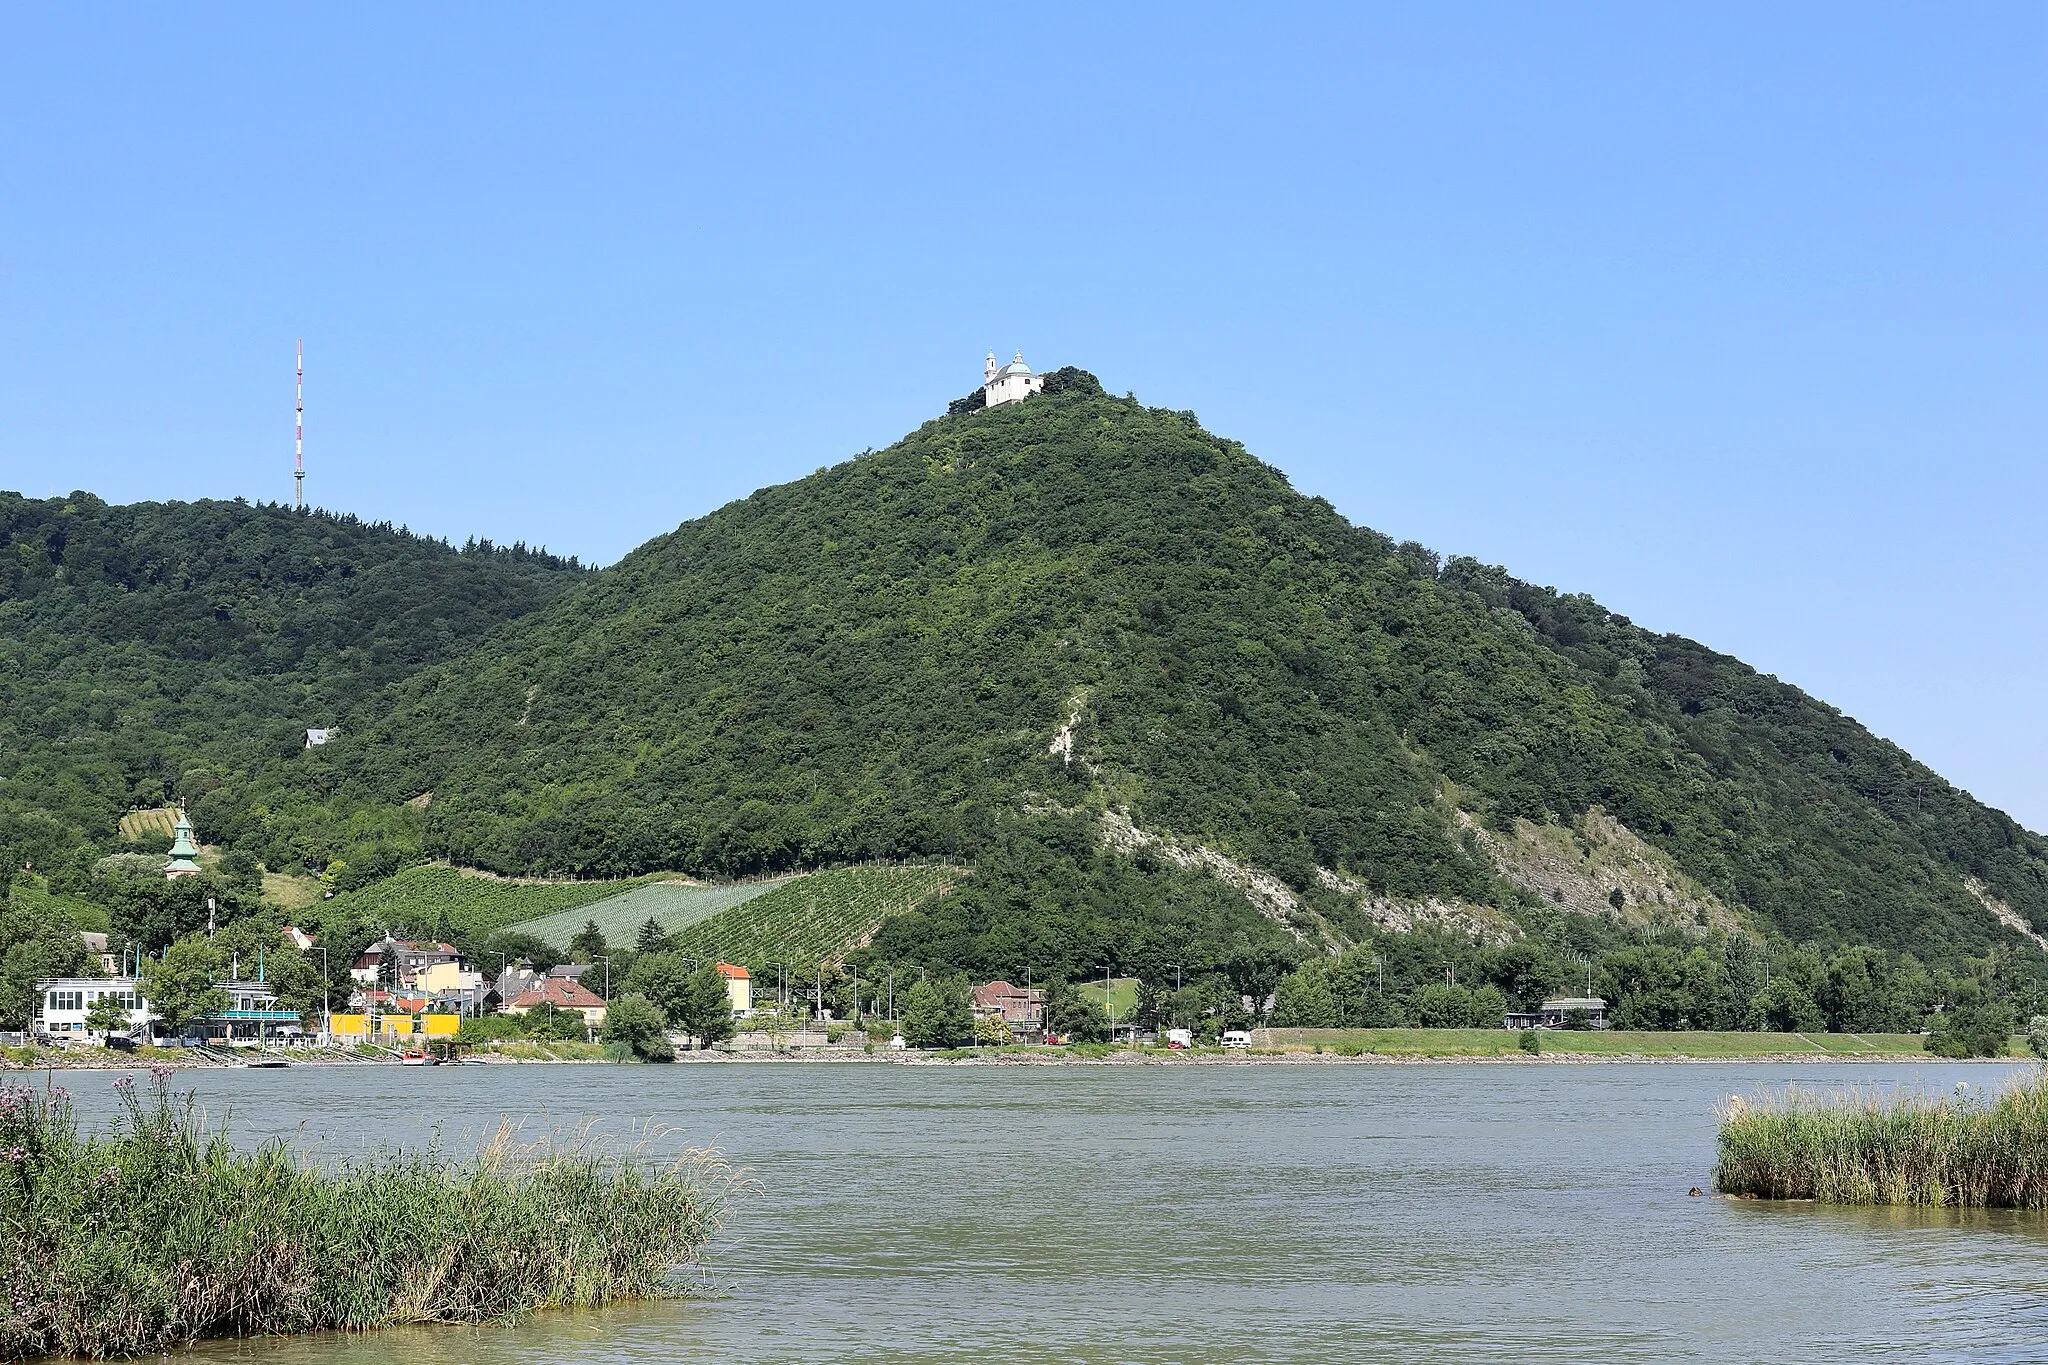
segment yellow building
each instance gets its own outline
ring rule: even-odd
[[[422,1014],[388,1013],[377,1016],[377,1028],[368,1029],[365,1015],[358,1013],[337,1013],[331,1017],[331,1033],[338,1041],[401,1040],[423,1039],[437,1041],[451,1040],[460,1030],[461,1016],[449,1014]]]
[[[746,968],[719,961],[716,968],[725,981],[730,1007],[735,1015],[744,1015],[750,1013],[752,1005],[750,972]]]

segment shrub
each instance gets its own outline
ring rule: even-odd
[[[627,1058],[636,1056],[649,1061],[674,1061],[674,1049],[667,1035],[667,1020],[661,1009],[638,993],[626,993],[610,1004],[601,1040],[623,1050]]]
[[[207,1337],[378,1327],[408,1321],[492,1323],[545,1307],[670,1294],[721,1222],[731,1183],[714,1159],[697,1153],[650,1165],[581,1140],[565,1149],[518,1142],[509,1128],[468,1162],[430,1152],[392,1155],[323,1171],[296,1158],[281,1142],[242,1152],[195,1117],[192,1093],[172,1096],[161,1067],[145,1095],[118,1077],[124,1111],[107,1134],[81,1134],[64,1089],[0,1088],[0,1221],[6,1230],[8,1304],[0,1312],[0,1360],[52,1354],[101,1357],[155,1353]]]
[[[1988,1102],[1974,1096],[1943,1097],[1851,1091],[1820,1098],[1791,1091],[1762,1103],[1733,1098],[1722,1108],[1716,1183],[1723,1192],[1778,1199],[1812,1199],[1833,1203],[2048,1208],[2048,1071],[2039,1070]]]
[[[1533,1029],[1522,1029],[1518,1035],[1518,1046],[1522,1052],[1534,1055],[1539,1053],[1541,1045],[1539,1033]]]
[[[2025,1037],[2030,1051],[2038,1058],[2048,1058],[2048,1015],[2035,1015],[2028,1021]]]

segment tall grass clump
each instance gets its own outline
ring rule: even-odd
[[[719,1226],[734,1182],[716,1158],[697,1152],[657,1161],[582,1137],[563,1145],[523,1142],[510,1126],[468,1160],[433,1151],[388,1155],[323,1170],[277,1142],[243,1151],[195,1114],[192,1093],[172,1094],[161,1068],[143,1091],[119,1077],[123,1112],[105,1133],[82,1133],[64,1089],[0,1088],[0,1360],[59,1354],[100,1358],[154,1353],[201,1338],[377,1327],[406,1322],[490,1323],[543,1308],[682,1293],[684,1273]]]
[[[1721,1109],[1716,1185],[1724,1193],[1774,1199],[1811,1199],[1830,1203],[2023,1208],[2048,1208],[2048,1069],[2039,1069],[1991,1098],[1849,1091],[1822,1097],[1792,1091],[1760,1102],[1733,1098]]]

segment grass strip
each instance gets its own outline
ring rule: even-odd
[[[1732,1098],[1721,1108],[1716,1185],[1724,1193],[1760,1198],[1812,1200],[1837,1204],[2048,1208],[2048,1070],[2038,1068],[1989,1099],[1975,1090],[1937,1097],[1906,1091],[1843,1090],[1821,1095],[1795,1089],[1763,1099]]]
[[[104,1358],[156,1353],[200,1339],[435,1322],[481,1324],[513,1319],[537,1309],[678,1294],[690,1287],[683,1277],[720,1225],[735,1181],[712,1153],[653,1156],[654,1131],[623,1152],[585,1132],[566,1144],[525,1142],[510,1124],[469,1159],[450,1159],[432,1148],[319,1168],[278,1142],[245,1152],[195,1115],[192,1092],[171,1093],[165,1068],[142,1091],[126,1076],[114,1080],[124,1109],[106,1132],[82,1132],[63,1088],[0,1087],[0,1360],[56,1355]]]

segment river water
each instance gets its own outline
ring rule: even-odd
[[[691,1144],[714,1144],[761,1182],[716,1248],[709,1274],[722,1296],[539,1317],[506,1329],[441,1328],[205,1345],[192,1358],[280,1365],[497,1365],[613,1361],[1815,1361],[2048,1359],[2048,1222],[2036,1215],[1833,1209],[1687,1197],[1709,1183],[1719,1098],[1798,1086],[1995,1086],[2007,1069],[1980,1065],[1326,1065],[1249,1063],[1136,1067],[805,1065],[370,1067],[186,1073],[243,1140],[281,1133],[330,1154],[433,1138],[459,1148],[513,1115],[535,1130],[597,1116],[664,1121]],[[111,1107],[103,1073],[71,1078],[88,1114]]]

